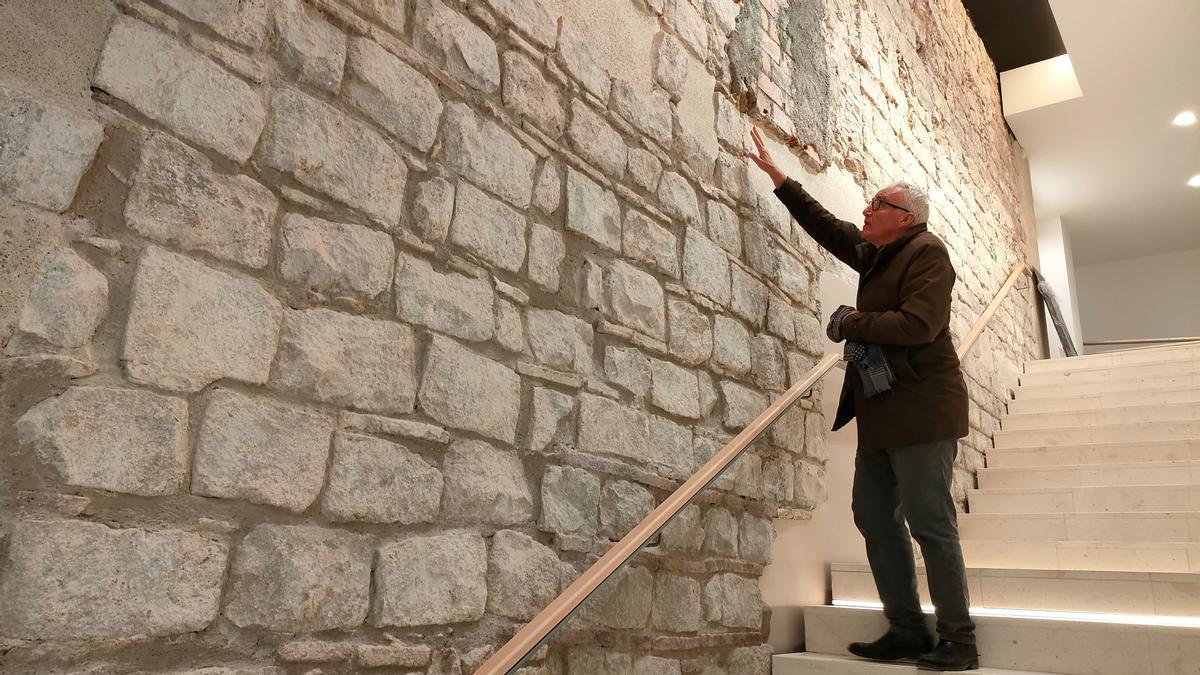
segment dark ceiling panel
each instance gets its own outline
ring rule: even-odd
[[[972,21],[998,71],[1001,72],[1065,54],[1066,52],[1053,15],[1048,0],[962,0]]]

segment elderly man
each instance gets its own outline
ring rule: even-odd
[[[837,430],[856,417],[859,425],[852,500],[854,520],[865,540],[869,562],[890,630],[875,642],[849,644],[849,652],[869,659],[892,660],[917,657],[920,666],[938,670],[967,670],[979,667],[951,486],[957,439],[968,434],[968,396],[949,330],[951,292],[956,277],[944,243],[927,230],[928,202],[922,191],[900,182],[880,190],[864,210],[863,230],[830,214],[795,181],[784,176],[755,130],[751,132],[758,151],[750,157],[774,181],[775,193],[799,224],[820,245],[860,274],[856,309],[845,307],[834,313],[828,329],[832,338],[848,340],[848,368],[833,429]],[[912,549],[906,522],[922,551],[937,620],[938,644],[934,647],[919,601]]]

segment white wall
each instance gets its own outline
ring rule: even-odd
[[[1075,271],[1080,313],[1085,337],[1090,340],[1200,336],[1200,247],[1174,253],[1150,256],[1078,267]]]
[[[1076,275],[1069,235],[1060,218],[1040,219],[1037,223],[1039,270],[1053,291],[1069,330],[1077,353],[1082,353],[1082,332],[1076,288]],[[1050,354],[1052,358],[1065,356],[1065,352],[1051,321],[1047,310],[1045,319],[1047,328]]]

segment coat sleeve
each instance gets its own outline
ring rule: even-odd
[[[857,246],[864,241],[860,231],[851,223],[837,219],[801,187],[799,183],[789,178],[774,191],[776,195],[803,229],[820,245],[844,263],[857,271],[862,272]]]
[[[902,278],[900,292],[901,303],[898,310],[862,312],[846,317],[841,324],[842,335],[848,340],[875,344],[909,346],[930,343],[949,322],[952,288],[955,281],[955,273],[947,252],[941,246],[924,246],[915,254]]]

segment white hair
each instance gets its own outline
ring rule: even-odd
[[[890,187],[900,188],[903,192],[903,204],[914,216],[914,224],[918,224],[927,223],[929,212],[928,197],[924,191],[918,187],[910,183],[904,182],[895,182]]]

